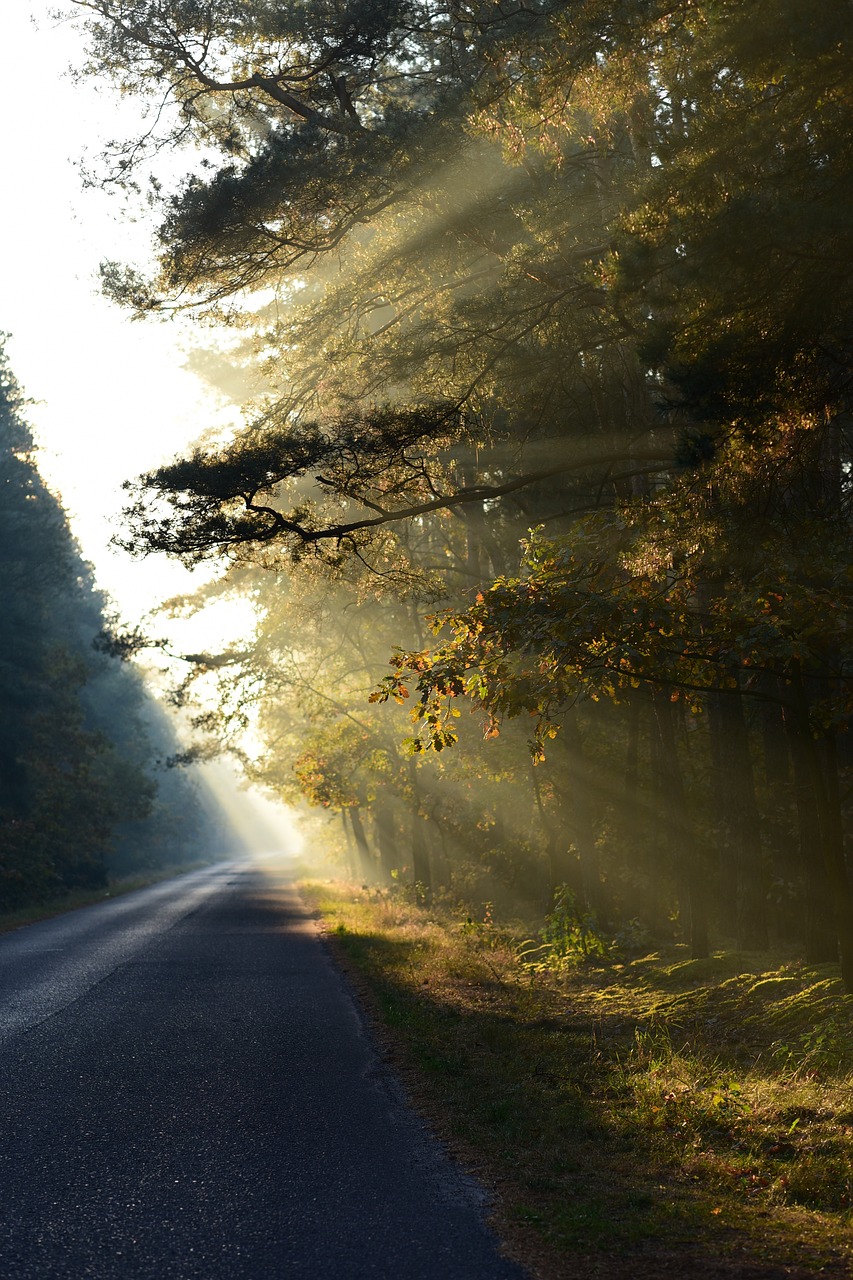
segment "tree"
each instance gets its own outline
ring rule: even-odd
[[[117,847],[122,842],[122,870],[157,864],[150,848],[131,857],[126,844],[134,835],[143,849],[163,816],[163,787],[156,782],[155,748],[145,722],[152,715],[141,681],[123,665],[92,647],[105,625],[106,602],[72,538],[63,509],[38,472],[32,437],[24,416],[25,400],[0,352],[0,480],[4,497],[0,515],[0,582],[5,603],[0,630],[0,902],[4,910],[71,890],[105,887]],[[186,832],[181,834],[182,849],[169,852],[183,857],[192,843]],[[191,787],[185,786],[182,797],[185,811],[192,802]]]
[[[693,796],[706,796],[712,769],[731,799],[726,823],[711,823],[738,895],[740,938],[761,939],[769,892],[767,852],[757,847],[754,707],[771,703],[796,778],[801,830],[800,872],[813,922],[835,901],[846,981],[853,981],[853,918],[841,837],[837,736],[849,718],[849,607],[844,549],[849,539],[850,142],[845,4],[835,0],[816,15],[802,0],[609,5],[377,5],[359,11],[368,35],[357,51],[341,34],[355,8],[294,8],[278,27],[249,5],[233,13],[170,4],[117,6],[91,2],[95,63],[138,91],[156,75],[180,108],[170,137],[191,136],[209,149],[204,167],[162,203],[159,276],[147,283],[110,268],[107,283],[140,311],[176,305],[238,310],[255,332],[276,390],[238,436],[139,480],[130,512],[129,545],[198,559],[225,551],[238,566],[252,561],[275,573],[313,554],[338,579],[364,562],[435,601],[445,592],[449,637],[435,654],[405,640],[386,694],[401,697],[413,677],[432,746],[453,742],[444,699],[467,694],[486,710],[491,731],[507,716],[534,711],[541,734],[572,730],[567,708],[608,698],[626,708],[628,758],[673,781],[668,846],[685,850],[675,873],[698,951],[707,945],[704,915],[713,898],[714,861],[698,832]],[[586,819],[573,814],[590,891],[599,892],[589,850],[607,826],[607,805]],[[538,806],[550,849],[558,839],[550,793]],[[688,751],[694,716],[707,709],[713,732]],[[572,750],[576,787],[591,734],[585,722]],[[819,857],[805,845],[809,811],[818,818]],[[536,525],[548,531],[528,542],[519,568],[514,543]]]

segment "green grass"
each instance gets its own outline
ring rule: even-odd
[[[613,958],[534,969],[518,960],[522,932],[418,907],[397,897],[325,883],[304,886],[305,896],[324,918],[331,943],[363,992],[419,1105],[455,1149],[499,1191],[497,1223],[517,1254],[547,1276],[566,1275],[591,1256],[630,1266],[631,1275],[653,1275],[661,1255],[690,1258],[689,1274],[712,1273],[716,1262],[795,1265],[827,1275],[848,1275],[853,1252],[853,998],[844,994],[833,967],[810,968],[770,955],[721,953],[705,961],[690,961],[679,947],[630,960]]]

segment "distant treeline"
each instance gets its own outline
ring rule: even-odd
[[[5,358],[0,354],[0,613],[0,912],[75,890],[105,887],[109,877],[154,869],[210,855],[216,838],[215,825],[191,779],[182,770],[165,768],[165,760],[177,751],[173,729],[131,666],[96,650],[94,642],[107,625],[107,604],[73,538],[61,504],[39,474],[31,432],[24,415],[25,402]]]

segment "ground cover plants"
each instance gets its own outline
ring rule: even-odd
[[[853,1000],[841,987],[836,966],[807,966],[776,954],[717,952],[704,961],[690,960],[683,945],[654,951],[640,939],[593,941],[568,927],[568,903],[532,938],[523,926],[496,924],[489,906],[474,911],[418,905],[411,894],[315,881],[304,886],[305,899],[321,918],[328,941],[374,1015],[374,1024],[417,1103],[443,1137],[495,1192],[495,1225],[514,1253],[540,1276],[849,1276],[853,1250]]]

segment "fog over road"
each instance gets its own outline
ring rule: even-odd
[[[278,1278],[432,1280],[519,1280],[520,1273],[499,1256],[483,1224],[478,1189],[450,1163],[405,1105],[393,1079],[378,1060],[361,1017],[293,891],[266,864],[235,861],[0,936],[0,1277],[18,1278]]]

